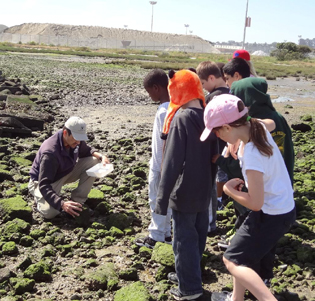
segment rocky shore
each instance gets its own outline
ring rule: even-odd
[[[29,127],[32,133],[29,138],[14,134],[1,136],[0,141],[0,299],[8,301],[33,300],[110,300],[121,301],[172,300],[168,293],[171,285],[166,279],[167,272],[174,271],[174,260],[171,246],[158,243],[153,250],[133,244],[135,237],[145,235],[150,218],[147,196],[148,163],[151,153],[150,145],[152,125],[157,106],[151,102],[142,87],[142,80],[147,71],[139,68],[113,65],[100,61],[72,57],[21,55],[0,55],[0,69],[7,80],[24,84],[29,92],[29,102],[15,100],[15,106],[1,99],[0,114],[30,115],[43,122],[43,129]],[[30,166],[41,143],[63,125],[64,121],[71,115],[78,115],[88,123],[89,143],[107,154],[114,166],[114,171],[108,177],[96,180],[81,217],[76,219],[60,217],[45,221],[34,209],[32,199],[28,194],[27,186]],[[284,114],[293,126],[293,136],[296,154],[295,177],[295,198],[298,214],[296,223],[288,234],[279,241],[271,288],[279,300],[286,301],[304,300],[315,301],[315,190],[314,153],[315,138],[311,97],[301,99],[298,91],[295,102],[276,104],[279,111]],[[205,294],[198,300],[210,300],[211,291],[232,290],[232,279],[222,263],[222,251],[217,246],[218,237],[232,228],[235,218],[232,204],[228,204],[224,210],[218,212],[218,235],[208,238],[203,263],[203,279]],[[287,95],[273,83],[270,88],[274,98]],[[65,186],[63,193],[68,196],[75,184]],[[314,91],[313,82],[303,82],[309,91]],[[288,80],[288,86],[294,91],[294,85]],[[90,217],[89,207],[95,212]],[[246,300],[255,300],[248,296]]]

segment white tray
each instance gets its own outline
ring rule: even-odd
[[[106,176],[107,175],[111,172],[112,172],[114,168],[113,169],[113,164],[107,164],[104,167],[102,163],[99,163],[97,164],[91,168],[87,170],[86,171],[87,175],[93,177],[101,178]]]

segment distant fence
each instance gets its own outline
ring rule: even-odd
[[[100,37],[96,38],[75,39],[68,36],[56,36],[34,35],[0,33],[0,42],[20,43],[27,44],[32,43],[58,46],[83,47],[87,47],[93,49],[107,48],[120,49],[120,48],[124,49],[128,48],[135,49],[149,50],[170,51],[201,52],[211,52],[212,45],[200,42],[183,44],[185,43],[172,42],[166,43],[162,41],[133,40],[105,39]]]

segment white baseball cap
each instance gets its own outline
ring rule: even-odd
[[[86,132],[86,124],[83,119],[79,118],[81,117],[72,116],[66,121],[65,126],[65,127],[71,131],[71,133],[75,140],[80,141],[84,141],[88,140],[88,138]]]

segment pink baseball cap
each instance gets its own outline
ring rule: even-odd
[[[205,128],[200,138],[201,141],[205,141],[210,134],[213,128],[220,127],[225,124],[229,124],[239,119],[249,112],[246,106],[243,111],[239,112],[237,104],[241,99],[233,95],[229,94],[221,94],[221,95],[214,97],[207,105],[204,112],[204,118]]]

